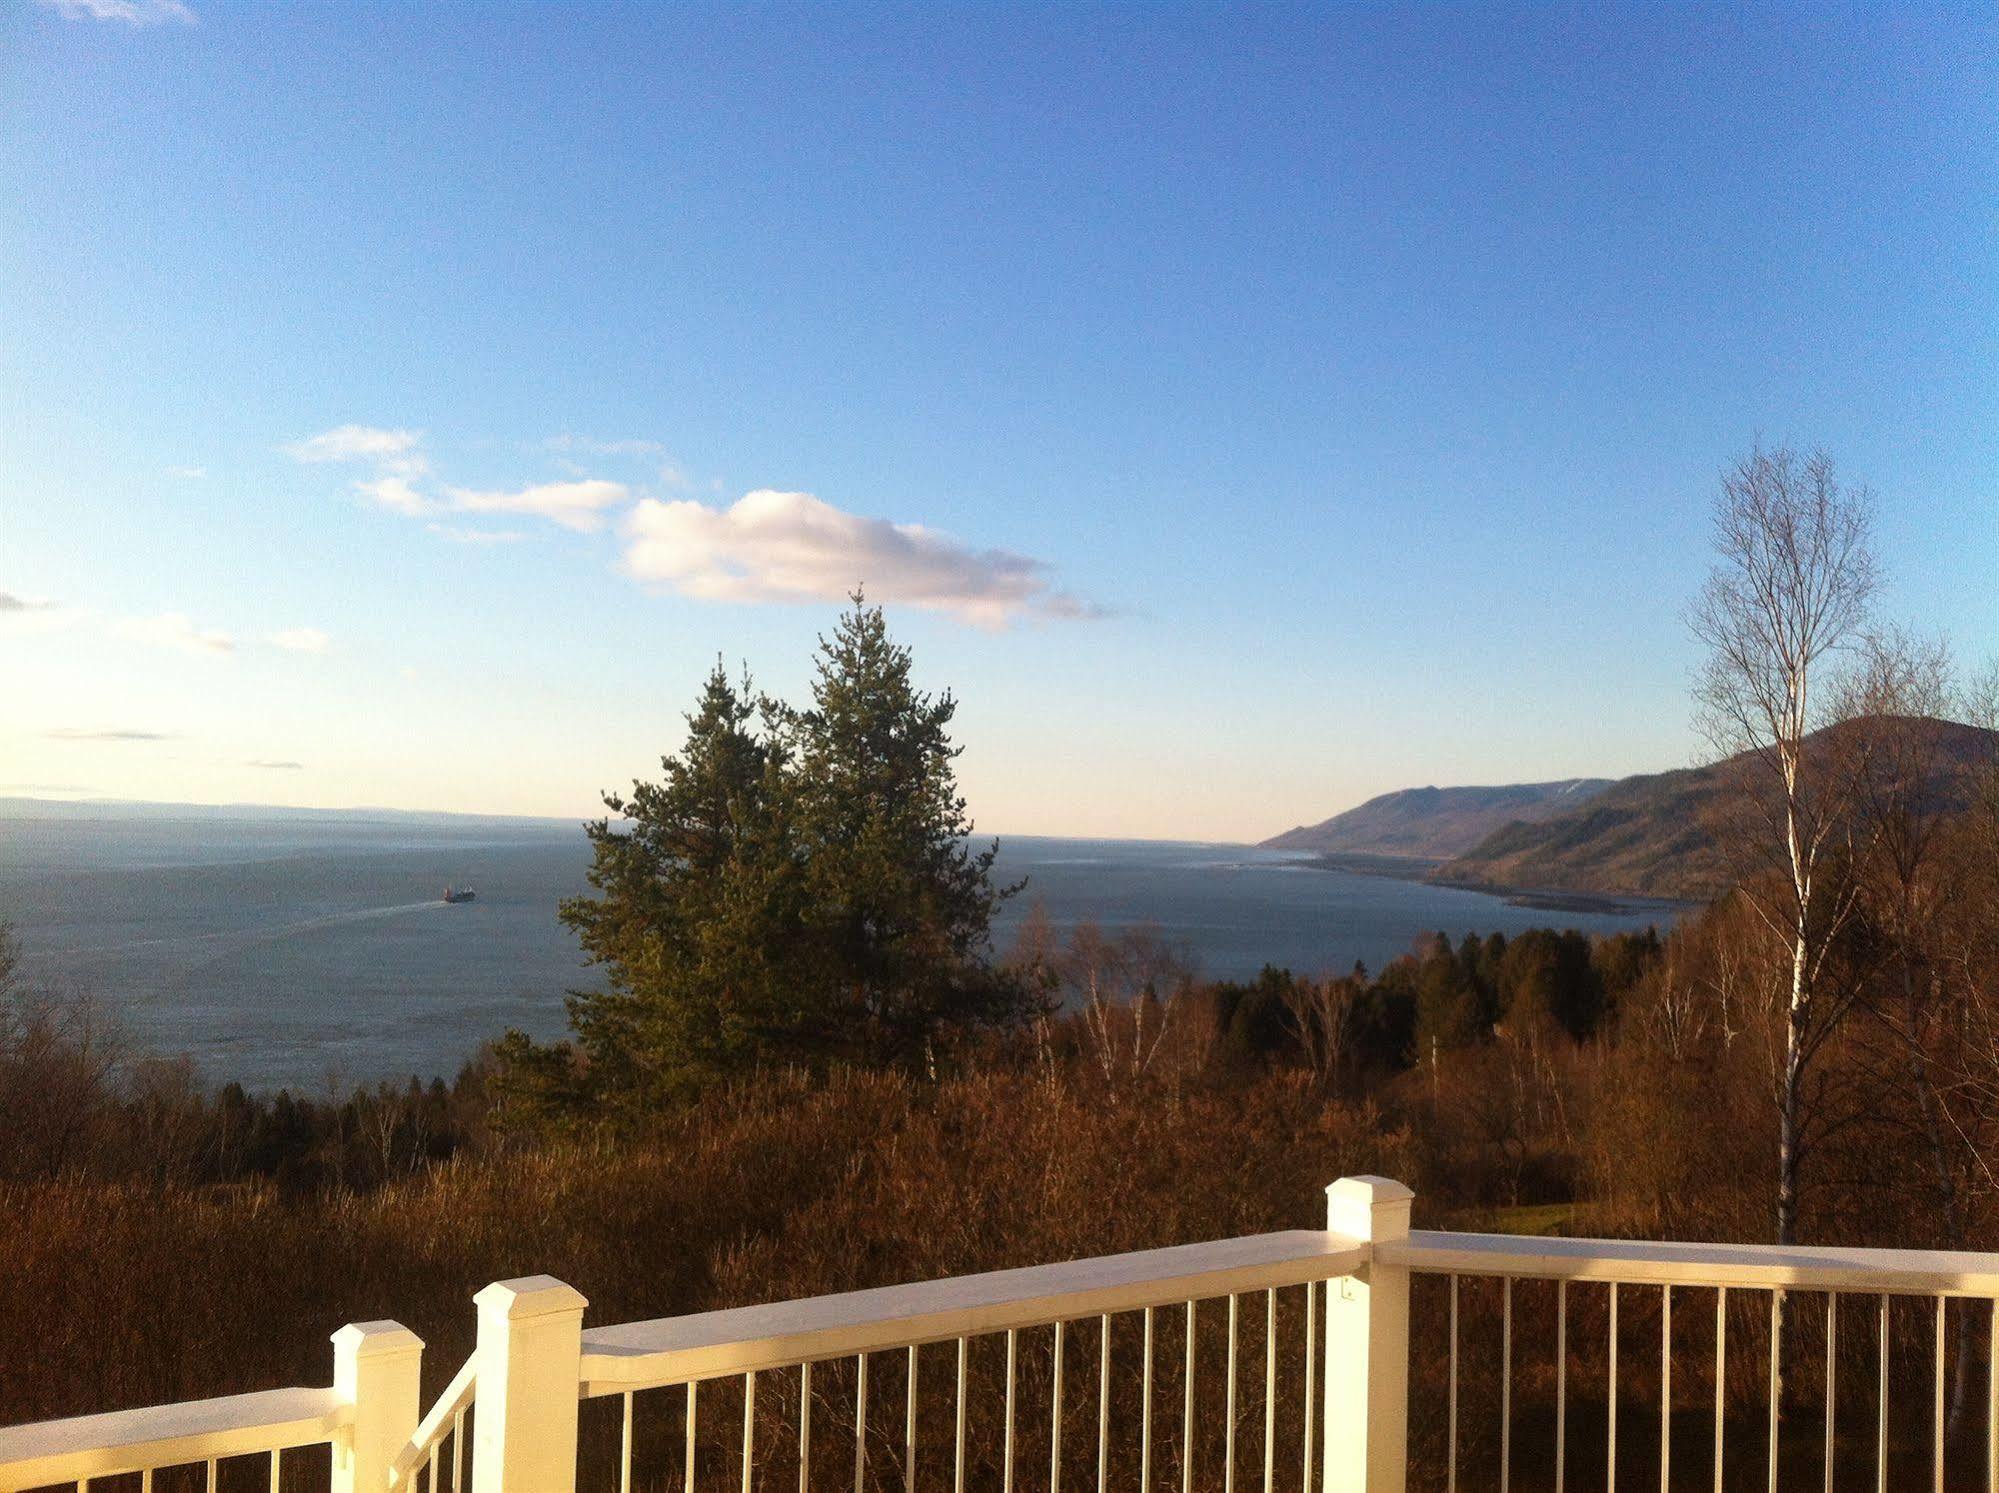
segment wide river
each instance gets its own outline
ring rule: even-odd
[[[0,921],[11,922],[36,980],[98,998],[120,1015],[124,1035],[138,1050],[192,1056],[206,1078],[322,1092],[329,1086],[452,1073],[481,1042],[515,1025],[542,1039],[564,1031],[563,992],[596,983],[554,912],[560,898],[585,890],[588,845],[572,822],[383,815],[139,810],[16,803],[0,805]],[[1640,903],[1612,911],[1542,911],[1476,892],[1314,867],[1294,856],[1229,845],[1001,836],[1000,874],[1029,884],[1003,915],[996,942],[1004,950],[1021,915],[1038,899],[1055,925],[1152,923],[1187,947],[1208,977],[1250,977],[1266,962],[1309,972],[1382,965],[1427,931],[1487,933],[1553,925],[1600,933],[1671,922],[1675,907]],[[438,899],[446,884],[477,888],[476,901],[448,907]]]

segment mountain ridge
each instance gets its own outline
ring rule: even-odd
[[[1445,860],[1471,849],[1490,833],[1513,821],[1532,822],[1563,812],[1611,786],[1614,779],[1572,778],[1539,783],[1407,788],[1379,795],[1316,824],[1298,826],[1261,842],[1259,848],[1405,858],[1413,860]]]

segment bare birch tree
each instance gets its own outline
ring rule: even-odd
[[[1780,1132],[1775,1231],[1780,1244],[1795,1239],[1809,1077],[1814,1058],[1853,1004],[1851,985],[1830,978],[1829,962],[1855,906],[1855,882],[1840,868],[1850,847],[1852,788],[1830,752],[1808,750],[1807,737],[1830,720],[1829,670],[1837,654],[1861,639],[1879,579],[1871,547],[1871,499],[1865,490],[1841,486],[1828,455],[1757,448],[1724,477],[1713,518],[1717,563],[1689,615],[1690,628],[1709,653],[1696,687],[1699,724],[1718,754],[1737,761],[1742,779],[1731,848],[1744,859],[1741,891],[1789,952],[1782,1046],[1775,1087]]]

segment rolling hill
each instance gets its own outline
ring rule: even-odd
[[[1533,822],[1512,822],[1494,830],[1472,848],[1431,871],[1431,880],[1491,889],[1556,891],[1706,900],[1727,889],[1730,871],[1711,831],[1739,758],[1712,765],[1625,778],[1573,807]],[[1932,722],[1941,733],[1933,790],[1945,804],[1963,804],[1969,770],[1999,758],[1999,734],[1956,723]],[[1823,748],[1826,732],[1812,739]]]
[[[1574,779],[1546,783],[1406,789],[1384,794],[1312,826],[1299,826],[1263,842],[1263,848],[1310,851],[1317,853],[1433,860],[1447,859],[1472,849],[1494,832],[1511,823],[1535,823],[1566,812],[1612,785],[1608,779]]]

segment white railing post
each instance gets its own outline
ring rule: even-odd
[[[472,1493],[573,1493],[575,1484],[582,1321],[586,1300],[578,1291],[551,1277],[542,1275],[495,1283],[478,1292],[477,1383],[474,1417]]]
[[[378,1321],[345,1326],[334,1333],[334,1390],[353,1410],[352,1423],[333,1444],[331,1487],[334,1493],[386,1493],[391,1463],[418,1427],[422,1340],[396,1321]]]
[[[1353,1275],[1328,1281],[1323,1414],[1324,1439],[1322,1493],[1403,1493],[1406,1489],[1410,1270],[1372,1260]],[[1383,1177],[1346,1177],[1328,1187],[1328,1230],[1374,1244],[1408,1237],[1413,1192],[1407,1186]]]

